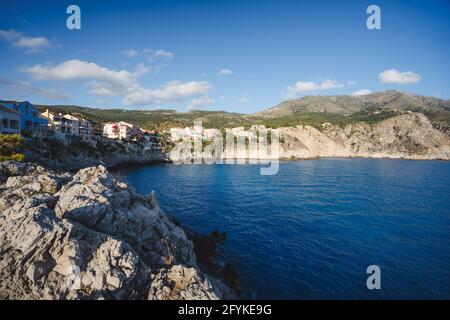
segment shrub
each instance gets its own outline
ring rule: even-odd
[[[23,161],[24,159],[24,155],[20,153],[21,146],[24,139],[20,135],[14,134],[15,135],[0,134],[0,161],[6,161],[10,160]]]
[[[8,161],[12,160],[20,162],[22,162],[25,158],[24,154],[16,153],[10,156],[0,156],[0,162]]]

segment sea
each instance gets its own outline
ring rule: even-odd
[[[115,174],[130,183],[139,193],[156,192],[161,208],[189,229],[206,234],[216,229],[227,233],[227,240],[219,247],[220,255],[234,265],[239,275],[244,297],[252,299],[450,299],[450,162],[378,159],[320,159],[299,161],[282,161],[277,175],[260,175],[260,165],[194,165],[156,164],[122,169]],[[378,267],[375,278],[371,266]],[[372,288],[376,279],[378,288]]]

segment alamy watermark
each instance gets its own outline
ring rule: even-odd
[[[371,275],[367,278],[366,285],[369,290],[377,289],[381,289],[381,270],[379,266],[377,265],[371,265],[367,267],[366,273]]]
[[[381,28],[381,10],[379,6],[377,5],[371,5],[367,7],[366,13],[371,15],[367,18],[366,23],[366,25],[369,30],[380,30]]]
[[[66,25],[69,30],[80,30],[81,28],[81,10],[79,6],[77,5],[69,5],[67,8],[66,13],[71,15],[67,18],[66,23]]]
[[[278,129],[270,129],[263,126],[254,125],[250,129],[246,130],[242,127],[221,130],[215,129],[203,129],[201,121],[194,121],[194,128],[171,128],[171,138],[174,143],[174,147],[171,151],[171,158],[174,164],[247,164],[255,164],[268,165],[261,168],[260,175],[274,175],[278,173],[279,168],[280,146],[280,135]]]

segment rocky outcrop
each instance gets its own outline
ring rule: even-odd
[[[434,128],[430,121],[422,113],[409,113],[394,117],[372,124],[362,122],[348,125],[343,128],[329,123],[322,124],[321,130],[308,126],[301,126],[280,128],[280,132],[283,142],[281,146],[281,158],[294,158],[298,159],[324,157],[360,157],[418,159],[435,159],[450,160],[450,137],[444,133]]]
[[[154,147],[145,145],[141,143],[127,142],[111,139],[99,136],[91,136],[93,137],[76,140],[60,140],[53,138],[28,139],[25,143],[21,151],[25,156],[26,161],[43,165],[47,168],[51,168],[57,170],[74,171],[91,166],[103,165],[108,168],[113,168],[133,164],[145,164],[155,162],[165,162],[169,160],[163,149],[159,146]]]
[[[204,274],[198,266],[193,245],[182,229],[174,224],[159,207],[154,193],[144,196],[137,194],[132,187],[115,179],[104,166],[84,168],[75,174],[48,171],[39,166],[9,162],[0,164],[0,173],[3,179],[0,186],[0,299],[214,299],[233,298],[233,292],[219,281]]]

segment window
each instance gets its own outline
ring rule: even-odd
[[[8,120],[7,119],[3,119],[2,124],[3,128],[9,128],[8,125]]]
[[[10,128],[13,129],[19,129],[19,121],[15,120],[10,120]]]

